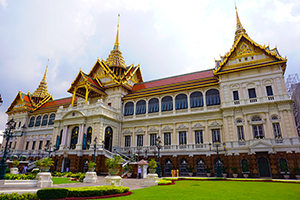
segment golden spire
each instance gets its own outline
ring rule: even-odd
[[[247,35],[246,31],[243,27],[240,21],[236,5],[235,4],[236,13],[237,23],[236,28],[235,37],[234,41],[236,41],[239,37],[242,33],[243,34]]]
[[[118,19],[117,32],[116,39],[113,50],[111,51],[109,56],[106,61],[106,64],[110,67],[118,67],[126,69],[126,65],[122,55],[122,52],[120,51],[119,42],[119,24],[120,14],[118,15]]]
[[[120,14],[118,14],[118,20],[117,31],[116,40],[114,46],[114,50],[119,50],[119,28]]]
[[[51,94],[48,93],[47,84],[46,78],[48,65],[49,59],[48,60],[47,64],[43,78],[38,87],[32,95],[32,97],[41,98],[43,98]]]

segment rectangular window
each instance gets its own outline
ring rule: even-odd
[[[29,145],[29,141],[27,141],[25,150],[28,150]]]
[[[233,95],[234,101],[239,100],[239,98],[238,91],[233,91]]]
[[[9,144],[9,149],[11,149],[12,143],[11,141]]]
[[[252,89],[248,89],[249,98],[251,99],[252,98],[256,98],[256,95],[255,88],[250,88]]]
[[[203,142],[203,137],[202,130],[197,130],[199,131],[195,131],[195,143],[198,144],[202,144]]]
[[[131,145],[131,136],[125,136],[125,147],[130,147]]]
[[[137,135],[137,146],[143,146],[143,135]]]
[[[262,125],[253,125],[253,132],[254,138],[263,138],[264,136],[263,129]]]
[[[275,138],[282,138],[280,127],[280,124],[278,123],[273,123],[273,129]]]
[[[272,86],[271,88],[271,86],[266,86],[267,96],[273,96]]]
[[[13,148],[14,150],[16,147],[17,142],[16,140]]]
[[[183,132],[179,132],[179,143],[180,145],[184,145],[187,144],[186,132],[185,131]]]
[[[244,137],[243,126],[237,126],[238,139],[240,140],[244,140]]]
[[[36,141],[33,141],[32,148],[33,151],[35,148]]]
[[[156,142],[156,134],[150,134],[150,146],[155,146]]]
[[[164,136],[164,145],[171,145],[171,133],[165,133]]]
[[[43,141],[40,141],[39,144],[39,150],[43,148],[42,147]]]
[[[45,147],[49,147],[50,148],[49,146],[50,142],[50,140],[47,140],[46,143]]]
[[[220,133],[220,129],[213,129],[212,132],[213,143],[217,143],[216,142],[220,143],[221,142]]]

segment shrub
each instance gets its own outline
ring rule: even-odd
[[[29,175],[21,174],[6,174],[5,177],[6,180],[34,180],[36,178],[36,174],[27,174]]]
[[[159,180],[158,184],[161,185],[170,184],[173,182],[171,180],[167,180],[159,179]]]
[[[13,168],[14,167],[18,167],[19,163],[19,161],[18,160],[14,160],[12,163]]]
[[[68,189],[64,188],[43,188],[45,189],[41,189],[37,191],[37,195],[39,199],[59,199],[66,198],[68,195]]]
[[[71,172],[67,172],[69,173],[65,174],[66,177],[70,177],[74,174]]]
[[[38,197],[36,193],[27,193],[19,194],[15,192],[10,194],[4,193],[0,193],[0,199],[3,200],[27,200],[38,199]]]
[[[157,162],[153,159],[152,158],[149,162],[148,168],[149,167],[151,169],[155,169],[157,166]]]
[[[68,197],[86,197],[99,196],[115,194],[120,194],[125,193],[129,191],[129,189],[128,187],[118,186],[96,186],[92,187],[88,187],[72,188],[66,188],[69,190],[68,195]]]
[[[10,168],[7,167],[6,169],[6,173],[10,173]]]
[[[108,168],[109,169],[117,169],[122,162],[124,161],[120,155],[113,155],[113,157],[112,158],[108,158],[105,160],[105,164]]]

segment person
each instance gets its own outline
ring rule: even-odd
[[[27,168],[29,167],[25,166],[23,167],[24,175],[27,171]]]
[[[141,176],[142,171],[140,165],[138,168],[138,177],[140,180]]]
[[[66,172],[69,172],[69,167],[67,167],[66,170]]]

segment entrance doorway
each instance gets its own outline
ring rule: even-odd
[[[171,176],[171,172],[173,165],[172,166],[172,161],[170,159],[166,159],[164,163],[164,176]]]
[[[112,128],[108,126],[105,130],[105,146],[104,148],[109,151],[112,151],[112,142],[113,132]]]
[[[63,168],[62,166],[62,172],[66,172],[70,171],[70,159],[68,158],[63,158],[62,164]]]
[[[263,157],[259,157],[258,159],[258,163],[259,175],[261,177],[271,177],[269,162],[267,158]]]

